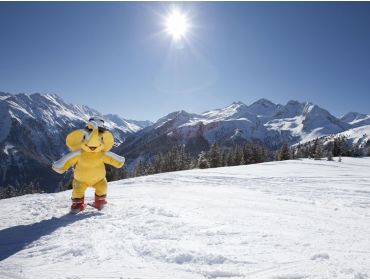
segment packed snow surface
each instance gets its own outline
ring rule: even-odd
[[[22,278],[103,278],[107,277],[140,278],[205,278],[228,277],[265,278],[369,278],[370,271],[370,158],[354,159],[344,157],[342,162],[333,161],[297,160],[242,166],[168,173],[113,182],[109,184],[109,204],[101,213],[91,208],[77,215],[68,214],[71,191],[54,194],[34,194],[0,201],[0,276]],[[93,193],[91,188],[87,194],[88,199],[92,199]]]

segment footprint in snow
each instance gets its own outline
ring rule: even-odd
[[[310,259],[313,260],[320,260],[329,259],[329,255],[326,253],[321,253],[313,255]]]

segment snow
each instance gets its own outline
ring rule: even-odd
[[[25,115],[26,116],[30,118],[36,118],[33,116],[25,109],[20,105],[13,101],[9,100],[9,102],[7,99],[7,102],[10,106],[16,113],[21,113],[21,116]],[[11,116],[15,118],[19,121],[20,123],[21,121],[16,117],[18,116]],[[9,111],[9,113],[12,113],[12,111]]]
[[[9,107],[6,112],[11,118],[15,119],[20,123],[25,123],[24,120],[28,118],[43,120],[48,127],[48,130],[54,133],[57,133],[61,127],[76,121],[85,122],[93,115],[101,115],[99,112],[86,106],[67,104],[59,97],[53,94],[42,94],[36,93],[31,95],[23,94],[19,94],[7,96],[4,101]],[[131,133],[139,131],[142,128],[116,115],[114,119],[108,119],[106,124],[109,129],[116,130],[126,133]],[[0,113],[5,115],[4,109],[0,108]],[[117,135],[116,139],[121,140],[121,136]]]
[[[271,130],[282,131],[291,131],[291,132],[293,136],[297,136],[301,135],[303,129],[303,125],[304,117],[302,116],[298,116],[291,118],[277,119],[267,122],[264,126]]]
[[[348,142],[352,145],[357,145],[359,149],[363,149],[367,147],[370,140],[370,125],[363,125],[363,126],[352,128],[336,134],[331,134],[325,137],[324,138],[324,145],[326,145],[334,141],[334,139],[341,137],[345,137]],[[301,145],[305,143],[305,141],[301,141]]]
[[[3,100],[4,100],[11,96],[12,95],[2,92],[0,92],[0,101]]]
[[[241,112],[246,112],[248,106],[244,104],[241,102],[235,102],[225,108],[208,111],[201,114],[201,121],[205,124],[207,124],[211,122],[224,121],[222,120],[235,119],[240,113]]]
[[[107,122],[108,119],[109,121],[108,123],[109,127],[113,127],[115,126],[119,127],[122,131],[127,132],[136,132],[142,129],[140,126],[132,122],[131,123],[128,121],[117,115],[111,114],[109,114],[104,116]]]
[[[14,153],[16,150],[14,149],[15,147],[13,145],[9,144],[5,144],[5,146],[3,150],[6,155],[10,155],[9,154],[11,151],[12,149]]]
[[[41,94],[37,93],[29,95],[25,94],[8,95],[0,93],[4,99],[0,100],[0,143],[3,147],[6,140],[20,151],[30,148],[40,156],[41,161],[46,160],[55,159],[55,155],[65,152],[65,145],[58,145],[64,142],[64,135],[68,132],[77,127],[82,127],[90,117],[95,115],[102,116],[99,112],[86,106],[82,106],[65,103],[61,98],[53,94]],[[119,122],[118,124],[113,120],[108,120],[106,123],[107,128],[111,130],[115,138],[115,145],[117,146],[122,143],[127,135],[138,131],[142,128],[116,115],[115,120]],[[23,169],[21,165],[26,159],[21,157],[19,162],[8,162],[12,168],[18,168]],[[51,151],[48,143],[49,139],[54,139],[56,145],[59,151]],[[27,137],[26,142],[20,140],[19,133],[27,131]],[[10,156],[5,148],[5,154]],[[29,175],[25,174],[26,178]]]
[[[339,133],[335,136],[343,136],[345,137],[353,143],[358,144],[360,147],[364,147],[369,139],[370,139],[370,125],[365,125],[363,126],[351,129],[348,130],[341,133]]]
[[[281,143],[285,141],[291,144],[310,141],[316,138],[344,131],[352,127],[349,123],[335,117],[327,111],[314,104],[307,102],[302,103],[292,100],[285,105],[276,104],[266,99],[261,99],[248,106],[241,102],[235,102],[224,108],[207,111],[201,114],[190,114],[183,111],[173,112],[158,120],[152,129],[164,129],[166,134],[177,139],[185,143],[187,139],[196,138],[202,136],[210,143],[220,139],[233,139],[236,130],[240,131],[240,137],[246,139],[257,139],[270,141],[279,137]]]
[[[343,158],[342,162],[303,160],[274,162],[243,166],[167,173],[130,179],[109,183],[108,205],[101,213],[91,209],[75,216],[67,214],[70,201],[70,191],[53,194],[37,194],[0,200],[0,277],[33,278],[105,278],[109,277],[138,278],[205,278],[228,277],[259,278],[368,278],[370,274],[370,229],[369,225],[370,209],[370,158]],[[92,198],[94,192],[90,188],[86,197]]]
[[[370,123],[370,115],[358,113],[356,112],[349,112],[340,119],[342,120],[352,125],[352,126],[356,126],[369,125]]]

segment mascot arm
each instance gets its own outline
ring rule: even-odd
[[[57,161],[53,163],[52,168],[56,172],[61,174],[68,170],[70,167],[76,164],[80,156],[80,151],[74,151],[76,152],[71,152],[65,155],[60,159]]]
[[[125,162],[125,158],[114,153],[110,152],[106,152],[105,155],[104,159],[104,163],[111,165],[117,168],[121,168],[124,164]]]

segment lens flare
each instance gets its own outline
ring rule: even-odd
[[[189,25],[186,15],[177,10],[173,10],[166,18],[165,22],[166,32],[176,41],[177,41],[184,37],[188,31]]]

